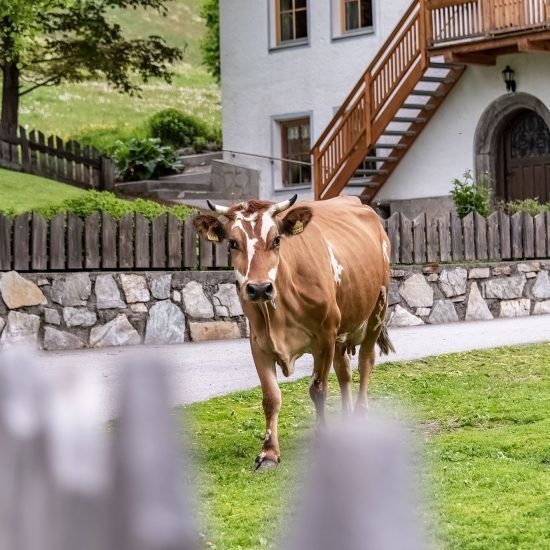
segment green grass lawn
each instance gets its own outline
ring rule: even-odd
[[[419,361],[383,364],[376,368],[371,380],[371,407],[394,400],[400,403],[399,410],[409,410],[418,429],[417,437],[424,441],[430,465],[424,477],[428,492],[434,495],[427,505],[429,514],[437,526],[438,546],[449,549],[550,549],[550,348],[549,344],[448,355]],[[287,523],[292,513],[288,505],[299,490],[303,480],[300,464],[304,462],[307,437],[313,422],[313,412],[307,390],[307,380],[282,385],[283,405],[280,420],[282,462],[277,471],[258,474],[252,472],[251,466],[263,438],[263,416],[260,390],[239,393],[188,407],[185,414],[191,414],[193,449],[201,471],[200,492],[203,527],[209,547],[233,549],[277,547],[279,527]],[[339,408],[337,382],[332,377],[329,404],[335,415]]]
[[[40,208],[72,198],[73,198],[86,192],[76,187],[60,183],[44,178],[6,170],[0,169],[0,208],[3,210],[12,209],[19,213],[36,208]]]

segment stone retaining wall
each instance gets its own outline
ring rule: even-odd
[[[36,345],[48,350],[72,349],[141,344],[167,344],[195,341],[246,337],[248,329],[237,294],[233,271],[208,272],[87,273],[20,274],[13,272],[0,274],[0,346],[21,343]],[[392,269],[392,282],[388,294],[388,321],[391,327],[533,315],[550,313],[550,260],[491,264],[409,266]]]

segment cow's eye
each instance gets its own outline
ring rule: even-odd
[[[229,245],[231,249],[236,250],[238,247],[237,241],[234,239],[229,239]]]
[[[273,248],[278,248],[280,244],[281,240],[281,238],[280,236],[276,236],[273,241],[273,245],[272,243]]]

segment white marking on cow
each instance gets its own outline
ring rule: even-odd
[[[277,225],[276,224],[271,215],[267,210],[262,216],[261,221],[261,237],[264,242],[266,242],[267,237],[271,228]]]
[[[388,246],[386,241],[383,241],[382,244],[382,250],[385,261],[386,261],[389,265],[390,261],[388,254]]]
[[[271,282],[275,282],[276,277],[278,268],[278,265],[276,265],[268,271],[268,276],[271,281]]]
[[[335,256],[334,251],[332,244],[327,240],[327,246],[329,253],[331,266],[333,273],[333,277],[336,284],[340,284],[341,280],[341,275],[344,269],[342,265],[338,262]]]
[[[237,281],[240,284],[238,285],[242,285],[245,283],[246,279],[246,278],[236,267],[235,269],[235,274]]]
[[[249,274],[254,255],[255,255],[256,244],[258,243],[258,239],[254,238],[248,238],[248,236],[246,240],[247,242],[247,258],[248,262],[247,269],[245,277],[248,279]]]

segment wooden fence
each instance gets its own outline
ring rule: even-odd
[[[73,214],[59,214],[49,222],[39,215],[26,213],[12,219],[0,215],[0,271],[23,271],[106,270],[136,270],[227,269],[231,266],[229,250],[225,244],[217,245],[199,238],[193,227],[191,218],[183,222],[171,215],[162,215],[150,221],[141,215],[129,214],[117,221],[105,213],[95,213],[84,220]],[[519,213],[511,216],[496,211],[486,219],[474,213],[461,219],[455,214],[432,219],[423,214],[411,220],[401,214],[395,214],[383,222],[392,244],[391,264],[414,264],[483,260],[515,260],[550,257],[550,213],[543,213],[534,217]]]
[[[101,155],[93,148],[81,145],[73,140],[66,143],[58,136],[45,136],[42,132],[32,131],[28,134],[24,127],[20,127],[14,137],[0,134],[0,167],[45,177],[87,189],[108,190],[112,189],[114,185],[114,171],[111,159]]]

